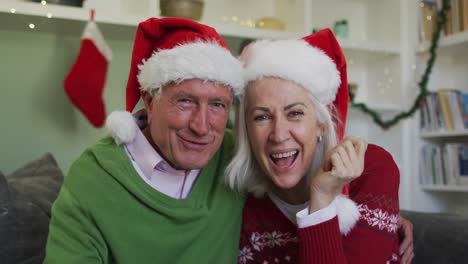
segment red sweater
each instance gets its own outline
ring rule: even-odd
[[[398,244],[397,230],[399,225],[399,202],[398,198],[399,180],[399,171],[393,159],[389,153],[378,146],[369,144],[365,158],[365,168],[363,174],[349,185],[349,196],[358,206],[361,215],[359,220],[347,236],[342,236],[339,229],[337,217],[317,225],[299,229],[281,212],[267,196],[259,199],[249,196],[246,202],[243,212],[243,224],[240,243],[238,263],[359,263],[399,263]]]

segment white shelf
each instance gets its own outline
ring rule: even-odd
[[[439,47],[442,51],[447,52],[459,52],[461,48],[462,49],[468,49],[468,31],[465,31],[447,36],[441,37],[440,41],[439,42]],[[419,45],[418,50],[419,53],[424,53],[429,51],[430,45],[431,44],[429,41],[425,41]]]
[[[468,192],[468,186],[452,185],[420,185],[423,190],[430,191],[453,192]]]
[[[40,19],[40,24],[44,24],[43,22],[48,20],[47,15],[52,14],[51,20],[58,19],[66,20],[61,22],[63,27],[76,27],[76,25],[70,25],[70,23],[77,22],[83,23],[89,20],[90,11],[84,8],[50,4],[44,5],[33,2],[26,2],[15,0],[3,0],[0,4],[0,13],[9,16],[9,24],[17,24],[12,19],[17,18],[17,21],[26,21],[25,16],[30,18],[32,22],[36,22]],[[209,24],[213,27],[222,35],[246,38],[269,38],[273,39],[296,38],[302,37],[307,34],[303,32],[292,32],[268,30],[247,27],[227,24]],[[134,28],[148,17],[138,16],[129,16],[106,14],[96,12],[95,22],[116,26]],[[50,31],[58,26],[45,25],[42,29],[38,27],[38,30]],[[201,23],[208,24],[202,20]],[[25,24],[24,28],[27,29]]]
[[[438,138],[457,137],[464,137],[468,136],[468,130],[465,130],[461,131],[447,131],[429,132],[421,132],[420,135],[421,137],[426,138]]]
[[[339,43],[343,50],[348,51],[366,52],[373,53],[378,53],[386,55],[400,55],[400,47],[396,46],[389,45],[385,43],[381,43],[369,41],[358,41],[346,39],[338,38]]]

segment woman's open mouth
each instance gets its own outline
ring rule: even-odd
[[[277,167],[282,169],[291,167],[292,165],[295,161],[298,155],[299,151],[297,150],[290,150],[292,151],[282,152],[278,152],[270,154],[270,158],[271,160]]]

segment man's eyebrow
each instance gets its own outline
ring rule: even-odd
[[[295,102],[297,103],[293,103],[289,105],[288,105],[282,109],[284,110],[285,111],[286,111],[298,105],[303,105],[301,106],[307,107],[304,103],[300,102]]]
[[[182,92],[175,94],[174,97],[175,98],[188,97],[194,99],[192,98],[197,98],[194,95],[186,92]]]
[[[230,98],[224,97],[215,97],[213,98],[209,98],[209,101],[214,102],[219,102],[228,103],[230,100]]]

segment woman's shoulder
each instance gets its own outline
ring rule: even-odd
[[[398,167],[395,162],[393,158],[392,154],[382,147],[374,144],[368,144],[364,160],[364,173],[375,173],[384,171],[389,170],[395,172],[395,170],[398,171]]]
[[[365,156],[364,170],[361,176],[354,180],[350,185],[350,196],[366,193],[367,194],[391,196],[392,197],[397,196],[400,179],[399,169],[392,156],[387,150],[377,145],[369,144]]]

